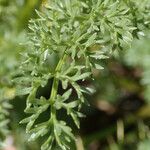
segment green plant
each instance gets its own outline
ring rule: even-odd
[[[1,0],[0,3],[0,23],[1,21],[0,28],[0,64],[4,67],[0,67],[0,146],[3,138],[4,139],[7,134],[9,133],[7,123],[8,125],[9,120],[7,117],[9,116],[9,112],[8,110],[13,107],[9,104],[9,100],[14,98],[15,94],[15,89],[11,82],[11,74],[15,68],[18,64],[17,59],[18,61],[19,54],[17,54],[18,50],[16,47],[18,47],[18,41],[20,39],[16,39],[15,33],[9,31],[11,30],[14,23],[11,19],[15,18],[15,15],[17,11],[17,8],[14,4],[13,6],[14,1],[9,2],[4,0]],[[11,55],[8,54],[10,54],[10,50],[11,48],[15,48],[14,51],[11,51]]]
[[[81,107],[85,102],[83,93],[89,92],[89,88],[82,87],[78,82],[92,77],[92,72],[93,68],[102,69],[101,64],[101,59],[105,59],[110,53],[116,49],[124,49],[131,45],[132,40],[135,36],[138,37],[138,33],[144,28],[148,26],[148,12],[146,9],[148,1],[144,1],[143,5],[139,5],[141,2],[125,0],[123,1],[104,0],[106,1],[97,0],[99,1],[63,0],[64,1],[57,0],[53,1],[47,2],[41,12],[37,11],[38,18],[30,21],[29,29],[31,29],[29,45],[30,45],[30,49],[26,50],[24,54],[25,61],[22,63],[21,72],[17,75],[19,76],[16,80],[20,82],[19,90],[17,94],[21,95],[29,94],[25,111],[30,116],[21,121],[21,123],[27,123],[26,131],[31,134],[30,140],[34,140],[38,138],[47,135],[47,138],[41,148],[42,150],[55,149],[57,145],[64,150],[69,149],[69,143],[71,139],[74,139],[71,129],[62,119],[58,119],[57,115],[60,110],[64,109],[69,117],[70,115],[79,129],[79,122],[78,118],[83,116],[80,112]],[[53,82],[50,93],[49,100],[42,96],[37,98],[37,92],[40,87],[45,87],[49,80]],[[47,110],[51,111],[48,119],[43,122],[37,123],[38,118]],[[60,94],[58,88],[61,85],[65,93]],[[76,96],[72,96],[73,89],[76,93]]]
[[[124,0],[120,1],[110,0],[55,0],[53,1],[44,1],[41,11],[37,11],[37,18],[31,20],[29,26],[30,30],[28,44],[22,52],[22,59],[18,54],[18,50],[14,53],[16,64],[14,68],[10,70],[9,76],[10,74],[9,80],[11,80],[13,75],[16,95],[28,95],[25,112],[29,116],[20,122],[23,123],[27,123],[26,130],[30,135],[30,141],[35,140],[40,137],[44,137],[44,143],[41,147],[42,150],[59,149],[65,150],[70,148],[70,141],[76,139],[72,133],[69,123],[64,118],[60,118],[59,112],[66,112],[66,115],[70,116],[79,129],[79,118],[84,116],[81,112],[82,105],[87,104],[83,93],[89,93],[93,90],[88,87],[84,87],[82,84],[84,80],[89,79],[89,80],[93,79],[93,69],[104,69],[101,65],[101,60],[108,58],[114,50],[118,50],[127,49],[130,45],[133,39],[139,36],[145,29],[149,27],[150,16],[149,13],[149,0],[138,1],[134,0]],[[48,99],[42,95],[38,95],[39,90],[49,85],[52,82],[49,93],[49,97]],[[44,121],[41,119],[45,112],[49,112],[48,117]],[[17,46],[21,38],[19,38],[13,42]],[[11,34],[11,39],[19,35],[17,34]],[[7,59],[7,54],[4,53],[3,60]],[[3,69],[5,70],[8,66],[4,64]],[[2,72],[3,77],[7,71]],[[21,66],[19,68],[20,62],[22,62]],[[24,23],[27,21],[20,20]],[[15,72],[18,67],[19,71]],[[4,101],[3,97],[0,102]],[[8,85],[4,85],[4,87],[8,87]],[[5,121],[5,117],[1,119]],[[20,50],[23,47],[19,47]]]
[[[20,52],[24,52],[25,46],[20,44],[26,42],[26,34],[25,29],[20,31],[20,26],[25,26],[24,20],[26,20],[26,15],[23,10],[21,10],[22,6],[25,2],[21,0],[20,1],[14,0],[10,1],[4,0],[0,0],[0,52],[0,65],[1,63],[0,72],[0,146],[3,139],[7,136],[9,132],[8,128],[9,116],[9,112],[12,107],[10,100],[14,99],[15,97],[16,85],[12,83],[12,78],[14,74],[15,74],[17,69],[20,64],[21,58]],[[28,10],[28,13],[31,13],[32,9],[33,6],[31,5]],[[18,19],[18,14],[21,14],[21,18],[23,18],[22,20]],[[26,7],[28,8],[28,2],[27,4],[26,2]],[[37,2],[36,0],[34,1]]]

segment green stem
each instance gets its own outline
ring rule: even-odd
[[[64,53],[62,57],[59,61],[55,70],[55,75],[53,81],[52,89],[50,99],[49,99],[51,106],[51,118],[55,120],[56,120],[56,110],[54,106],[53,108],[53,105],[55,101],[57,94],[59,82],[59,79],[57,77],[57,73],[60,72],[61,68],[64,63],[67,56],[65,52]]]

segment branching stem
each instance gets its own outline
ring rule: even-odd
[[[64,52],[62,57],[59,61],[55,70],[55,76],[54,76],[52,88],[51,95],[49,100],[51,105],[51,119],[52,117],[53,121],[56,121],[56,110],[54,106],[53,105],[55,101],[57,94],[58,90],[59,80],[57,77],[57,73],[61,70],[61,68],[63,65],[67,56],[65,52]]]

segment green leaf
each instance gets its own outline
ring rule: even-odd
[[[80,75],[76,75],[72,77],[73,81],[76,81],[85,79],[89,77],[90,77],[91,73],[92,72],[88,72],[84,73]]]
[[[54,138],[52,135],[50,136],[49,136],[47,140],[45,142],[41,147],[41,150],[51,150],[53,144]]]
[[[62,80],[62,86],[64,90],[67,89],[68,85],[68,80]]]
[[[23,88],[17,88],[16,92],[16,96],[21,95],[26,95],[30,93],[32,89],[32,87],[27,88],[21,89]]]
[[[67,104],[67,107],[70,108],[74,108],[78,106],[79,105],[79,101],[76,100],[76,101],[71,102]]]
[[[104,69],[101,65],[97,64],[94,64],[94,67],[99,70]]]
[[[97,36],[97,33],[94,33],[87,41],[85,44],[86,47],[88,47],[95,44],[96,42],[96,40],[95,40]]]
[[[63,100],[63,102],[68,99],[69,99],[70,95],[71,97],[72,89],[70,89],[65,92],[64,93],[62,96]]]

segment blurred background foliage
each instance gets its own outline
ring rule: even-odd
[[[84,150],[130,150],[150,150],[150,132],[149,128],[150,124],[150,43],[150,31],[145,31],[145,35],[138,40],[134,41],[131,48],[125,51],[115,52],[113,56],[109,60],[103,60],[102,64],[105,69],[101,71],[93,70],[94,74],[94,81],[86,81],[83,83],[95,89],[94,94],[86,97],[92,106],[83,108],[83,111],[87,117],[81,120],[81,128],[78,133],[75,128],[74,131],[77,137],[76,145],[72,145],[71,149]],[[19,65],[21,62],[21,55],[24,50],[28,48],[26,45],[28,30],[28,22],[30,18],[36,17],[34,9],[41,9],[41,6],[46,2],[39,0],[0,0],[0,144],[6,147],[9,145],[13,145],[16,150],[39,150],[39,141],[27,143],[28,136],[25,132],[25,128],[19,125],[19,121],[24,118],[25,115],[23,111],[25,107],[25,97],[19,97],[15,96],[16,90],[16,85],[13,85],[12,78],[19,69]],[[46,94],[49,89],[45,87],[45,89],[38,91]]]

